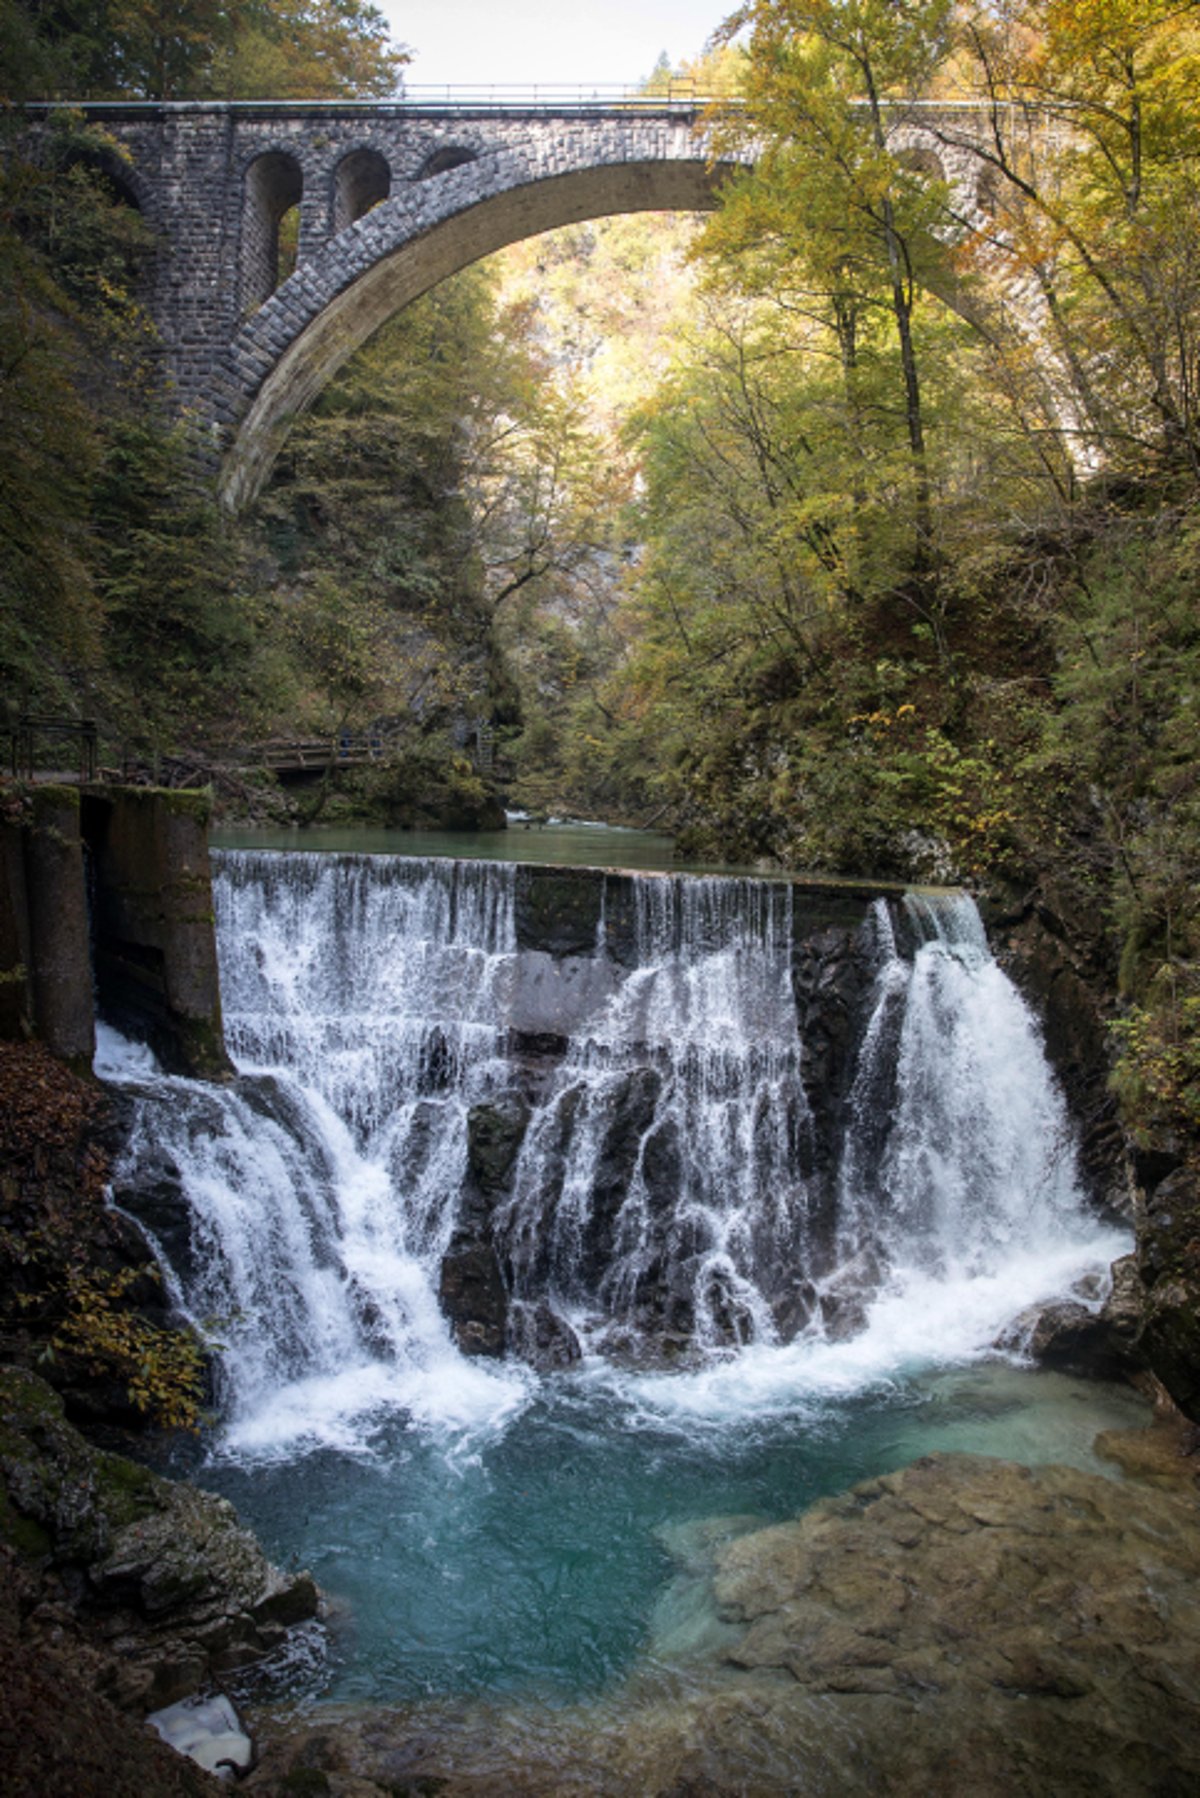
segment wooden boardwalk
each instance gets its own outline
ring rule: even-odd
[[[150,780],[169,786],[202,784],[220,770],[214,765],[183,756],[161,755],[153,766],[124,754],[120,772],[98,768],[98,729],[93,721],[25,714],[0,718],[0,743],[7,735],[12,778],[74,780],[90,783],[102,779],[142,782]],[[316,739],[276,741],[245,748],[221,759],[225,772],[263,769],[282,777],[323,773],[334,769],[386,764],[396,752],[397,744],[380,730]],[[462,745],[480,774],[494,772],[495,732],[489,724],[475,725],[469,744]],[[48,743],[74,743],[78,751],[77,771],[56,768],[52,774],[36,762]]]
[[[245,752],[243,767],[260,766],[278,774],[288,774],[323,771],[333,767],[343,767],[382,762],[387,759],[388,748],[381,736],[343,735],[337,738],[268,744]]]

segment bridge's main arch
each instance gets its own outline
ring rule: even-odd
[[[392,314],[453,273],[503,247],[553,228],[612,214],[645,211],[699,211],[713,206],[719,179],[689,136],[683,145],[690,154],[568,166],[560,154],[552,172],[507,171],[470,164],[445,172],[420,193],[403,193],[380,204],[306,261],[236,334],[219,381],[219,399],[234,428],[219,474],[222,498],[235,510],[252,498],[267,477],[293,417],[303,410],[342,364]]]
[[[98,103],[83,109],[112,136],[113,169],[146,217],[160,244],[149,301],[179,402],[206,432],[223,499],[234,509],[251,500],[268,474],[293,417],[307,406],[335,371],[387,317],[447,276],[506,245],[555,227],[622,212],[709,209],[731,165],[711,162],[700,127],[701,102],[631,96],[613,104],[591,100],[522,106],[414,105],[411,101]],[[980,161],[970,142],[973,107],[898,108],[895,142],[949,181],[959,221],[979,212]],[[279,222],[294,207],[300,225],[295,271],[277,286]]]
[[[84,111],[111,134],[127,183],[160,244],[149,302],[180,405],[207,433],[225,503],[238,508],[259,491],[293,418],[349,356],[387,317],[447,276],[506,245],[553,227],[611,214],[648,210],[699,210],[712,206],[722,170],[711,165],[698,127],[700,103],[629,97],[612,104],[594,100],[495,106],[369,102],[97,103]],[[279,223],[294,208],[299,224],[296,269],[277,286]]]

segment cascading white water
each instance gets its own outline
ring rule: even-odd
[[[455,1421],[489,1418],[521,1398],[521,1377],[490,1375],[456,1354],[436,1302],[436,1270],[450,1236],[465,1165],[467,1111],[503,1074],[503,984],[512,962],[512,868],[467,863],[231,853],[221,856],[214,884],[227,1044],[243,1078],[229,1091],[175,1079],[144,1091],[125,1165],[165,1164],[181,1186],[191,1223],[183,1252],[158,1236],[184,1307],[220,1341],[232,1430],[247,1445],[306,1431],[338,1441],[343,1417],[388,1401]]]
[[[548,1291],[584,1328],[589,1313],[635,1325],[649,1313],[660,1327],[676,1328],[708,1349],[733,1339],[774,1340],[777,1331],[762,1277],[764,1266],[797,1249],[807,1205],[799,1151],[809,1114],[800,1072],[801,1048],[790,982],[791,930],[790,888],[742,879],[646,877],[635,884],[635,967],[603,1010],[573,1042],[525,1138],[510,1197],[494,1226],[521,1295]]]
[[[492,1234],[516,1297],[548,1298],[595,1340],[628,1344],[642,1330],[688,1345],[709,1371],[677,1383],[670,1404],[704,1403],[703,1382],[741,1344],[742,1402],[759,1386],[870,1380],[906,1356],[979,1353],[1006,1317],[1124,1247],[1087,1217],[1079,1195],[1066,1118],[1026,1007],[989,955],[975,909],[963,896],[906,902],[915,954],[902,956],[884,903],[872,915],[878,975],[850,1092],[832,1245],[814,1198],[810,1112],[793,984],[792,905],[787,883],[673,876],[636,878],[634,952],[581,1021],[556,1066],[525,1082],[530,1119],[510,1186],[493,1211]],[[533,1375],[511,1363],[470,1363],[454,1349],[435,1297],[440,1266],[455,1226],[467,1164],[468,1112],[514,1085],[508,1026],[518,975],[513,868],[502,864],[238,852],[217,857],[216,897],[227,1040],[242,1077],[230,1090],[133,1073],[140,1099],[123,1179],[158,1238],[181,1301],[222,1340],[232,1439],[250,1448],[302,1437],[338,1441],[351,1419],[381,1404],[450,1423],[493,1421],[524,1401]],[[821,1268],[809,1321],[779,1304],[781,1270],[794,1289],[810,1258]],[[854,1286],[857,1308],[830,1308],[838,1286]]]
[[[904,909],[917,946],[910,959],[900,955],[885,902],[876,901],[873,920],[880,956],[875,1001],[859,1057],[841,1179],[840,1220],[844,1255],[869,1251],[946,1276],[994,1273],[1004,1257],[1034,1238],[1044,1246],[1079,1233],[1081,1206],[1071,1121],[1042,1053],[1034,1017],[990,954],[977,909],[968,896],[907,896]]]

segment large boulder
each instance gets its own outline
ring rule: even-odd
[[[17,1552],[58,1600],[68,1602],[81,1627],[109,1656],[105,1693],[122,1708],[149,1710],[190,1694],[211,1677],[250,1663],[283,1643],[289,1627],[316,1615],[319,1595],[309,1574],[285,1575],[271,1564],[226,1499],[160,1477],[136,1463],[91,1447],[65,1418],[62,1401],[45,1383],[24,1369],[0,1368],[0,1539]]]
[[[513,1091],[500,1094],[497,1098],[471,1108],[467,1121],[469,1174],[482,1193],[494,1195],[507,1189],[530,1118],[530,1104],[520,1093]]]
[[[507,1329],[507,1345],[511,1353],[540,1371],[555,1371],[572,1365],[580,1360],[582,1351],[578,1338],[570,1325],[556,1313],[544,1298],[535,1302],[516,1301],[510,1306]]]
[[[500,1357],[505,1352],[508,1314],[508,1296],[495,1249],[490,1242],[470,1233],[454,1236],[441,1263],[438,1297],[441,1310],[450,1323],[453,1339],[462,1353],[473,1356]]]

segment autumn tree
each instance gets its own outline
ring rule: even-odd
[[[1042,303],[1042,328],[1069,398],[1067,423],[1077,437],[1084,466],[1137,465],[1149,456],[1200,473],[1200,235],[1195,224],[1200,188],[1200,124],[1194,100],[1200,63],[1200,8],[1191,0],[1005,0],[1004,5],[971,7],[959,18],[959,69],[981,103],[986,128],[941,129],[952,142],[968,138],[990,173],[987,184],[992,221],[973,238],[977,265],[994,281],[1033,282]]]
[[[933,539],[926,419],[915,324],[921,292],[939,253],[933,227],[943,213],[943,193],[908,162],[897,140],[912,101],[924,94],[947,48],[950,0],[926,0],[899,8],[885,0],[750,0],[727,20],[720,34],[727,39],[746,34],[742,105],[717,111],[717,141],[730,152],[750,151],[755,165],[735,181],[706,240],[709,251],[736,263],[757,261],[763,278],[782,276],[833,331],[839,343],[849,408],[855,410],[858,345],[863,318],[883,307],[895,337],[910,464],[915,567],[930,559]]]
[[[227,0],[87,0],[67,7],[52,0],[0,0],[0,38],[9,84],[8,97],[77,99],[324,98],[355,95],[384,96],[395,91],[407,54],[391,41],[386,18],[369,0],[250,0],[235,6]]]

